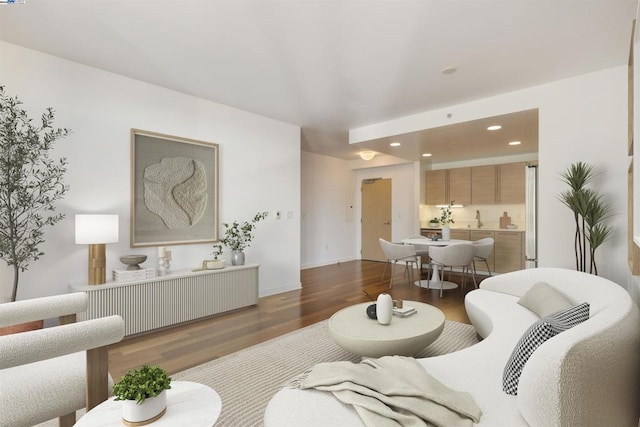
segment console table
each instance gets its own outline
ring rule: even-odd
[[[89,299],[87,311],[78,314],[79,321],[119,314],[125,321],[125,336],[133,335],[257,304],[258,300],[258,263],[239,266],[231,266],[218,270],[191,271],[191,270],[178,271],[168,275],[139,281],[122,283],[110,282],[101,285],[71,284],[69,288],[71,292],[86,292]]]

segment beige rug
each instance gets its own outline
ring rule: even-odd
[[[172,380],[193,381],[208,385],[217,391],[223,402],[221,415],[215,426],[229,426],[240,427],[261,426],[265,407],[270,399],[286,381],[317,363],[330,361],[347,360],[359,362],[362,358],[344,350],[332,341],[327,331],[327,321],[323,321],[299,330],[172,375]],[[429,357],[448,353],[465,348],[478,342],[473,326],[447,320],[443,332],[435,342],[417,355],[417,357]],[[39,426],[56,426],[55,422],[50,421]]]

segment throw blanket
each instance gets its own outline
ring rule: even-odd
[[[314,389],[332,392],[338,400],[354,407],[366,427],[411,427],[426,426],[467,427],[480,420],[482,412],[469,393],[453,390],[438,381],[426,372],[423,366],[413,358],[398,356],[388,356],[377,359],[365,359],[360,364],[344,361],[318,364],[289,383],[289,387],[304,389]]]

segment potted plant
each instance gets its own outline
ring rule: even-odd
[[[256,224],[267,217],[268,212],[262,212],[256,214],[250,222],[245,221],[241,225],[238,221],[234,221],[230,226],[227,222],[222,224],[226,228],[225,233],[225,237],[220,241],[232,250],[232,265],[244,265],[244,249],[250,246],[253,236],[252,232],[256,228]]]
[[[222,255],[223,251],[223,247],[221,244],[213,245],[213,249],[212,255],[214,256],[214,260],[205,260],[203,263],[203,269],[221,269],[225,267],[225,260],[217,258]]]
[[[54,112],[50,107],[45,111],[35,125],[21,106],[22,102],[16,97],[10,97],[5,93],[4,86],[0,86],[0,258],[15,270],[10,302],[16,300],[20,272],[27,270],[30,262],[38,260],[44,254],[38,247],[44,240],[44,226],[52,226],[64,218],[64,214],[56,213],[55,202],[63,197],[68,190],[63,181],[67,163],[65,158],[54,159],[49,155],[56,141],[70,133],[69,129],[53,128]]]
[[[440,224],[440,219],[439,217],[435,217],[430,220],[429,221],[429,226],[436,227],[438,227]]]
[[[561,178],[570,188],[560,193],[559,200],[572,210],[575,223],[574,244],[576,263],[576,270],[586,272],[589,264],[589,273],[598,275],[597,266],[595,256],[596,249],[611,237],[612,228],[604,222],[611,216],[611,208],[604,200],[602,195],[587,186],[597,175],[593,166],[582,162],[573,164],[565,171],[561,173]]]
[[[441,214],[439,220],[442,227],[442,238],[446,241],[450,240],[450,224],[456,223],[454,222],[452,215],[451,207],[455,201],[451,201],[450,205],[441,207]]]
[[[123,401],[122,410],[123,421],[130,423],[136,423],[136,425],[142,425],[150,423],[161,417],[164,413],[166,409],[166,390],[171,389],[171,380],[166,371],[158,366],[143,365],[141,368],[128,371],[113,387],[113,394],[116,401]]]

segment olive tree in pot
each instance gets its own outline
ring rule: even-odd
[[[10,302],[16,300],[20,272],[26,271],[30,262],[38,260],[44,253],[39,249],[39,245],[44,242],[44,228],[48,225],[52,226],[64,218],[64,214],[55,211],[55,202],[63,197],[69,188],[63,181],[67,163],[66,158],[52,159],[50,153],[57,140],[68,135],[71,130],[53,127],[54,112],[50,107],[42,114],[39,124],[34,124],[22,107],[22,102],[16,97],[10,97],[5,92],[4,86],[0,86],[0,258],[15,270]]]

